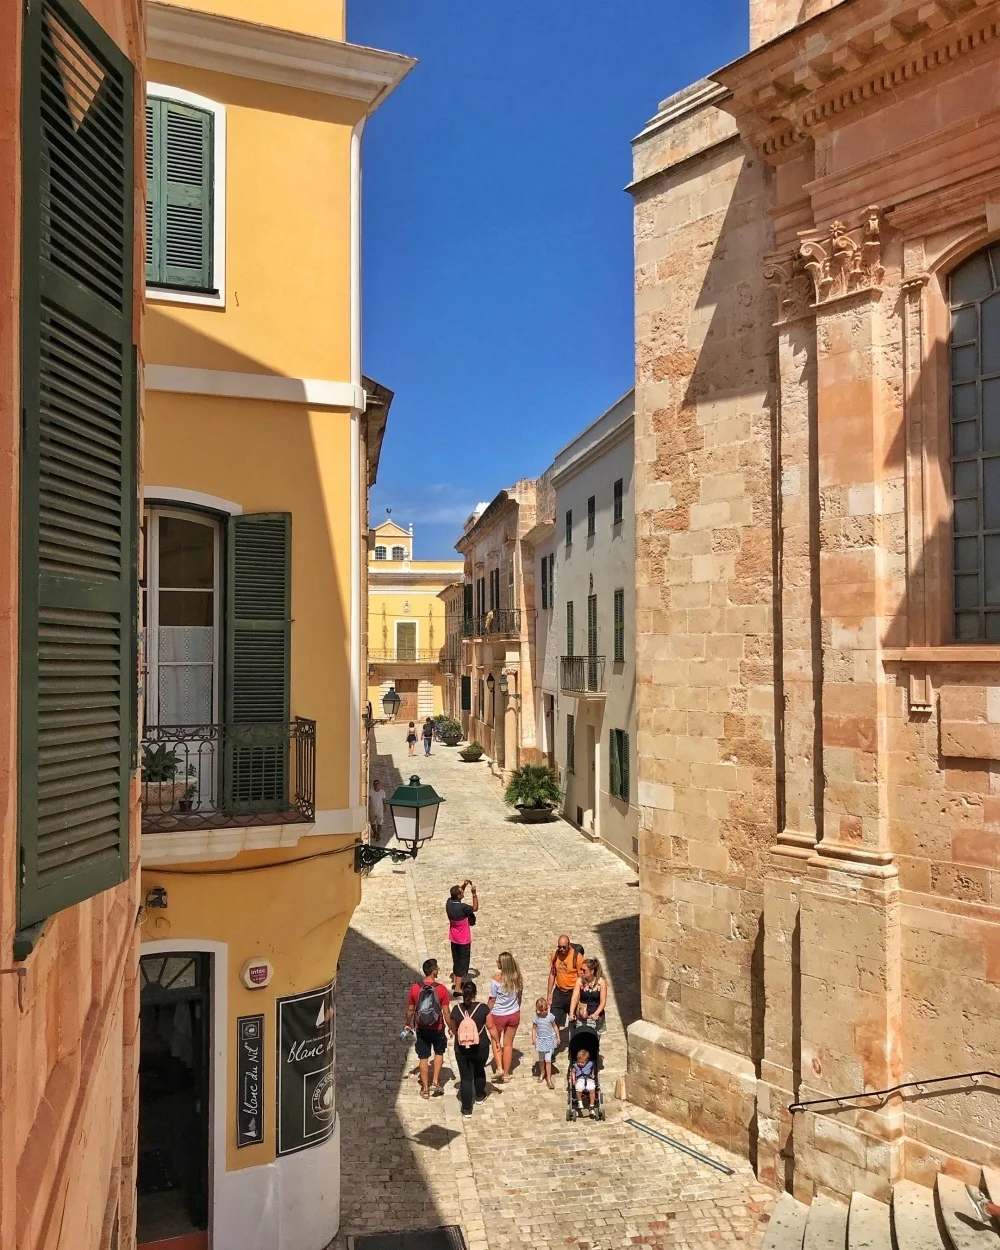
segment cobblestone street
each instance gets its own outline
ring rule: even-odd
[[[339,995],[344,1023],[338,1037],[338,1098],[342,1123],[342,1230],[333,1247],[346,1247],[351,1233],[461,1224],[471,1250],[572,1246],[584,1250],[636,1245],[663,1247],[741,1246],[753,1241],[772,1200],[744,1163],[645,1112],[634,1111],[640,1121],[699,1147],[737,1170],[729,1178],[626,1124],[633,1111],[614,1099],[615,1080],[626,1063],[624,1026],[638,1015],[636,875],[629,867],[562,821],[531,827],[512,819],[485,764],[463,764],[455,750],[436,745],[430,758],[407,759],[403,728],[380,728],[374,769],[389,793],[414,771],[445,797],[434,839],[415,862],[396,867],[386,860],[373,871],[343,949]],[[482,896],[471,959],[484,997],[496,954],[507,947],[516,955],[526,981],[513,1080],[506,1086],[489,1085],[487,1101],[463,1122],[456,1096],[452,1048],[445,1061],[446,1093],[442,1099],[421,1100],[413,1049],[399,1040],[406,993],[422,960],[432,955],[451,971],[444,904],[450,884],[473,876]],[[547,954],[561,929],[600,959],[610,980],[609,1026],[602,1043],[607,1122],[565,1122],[565,1058],[560,1059],[555,1092],[538,1086],[531,1074],[530,1023],[533,999],[545,991]]]

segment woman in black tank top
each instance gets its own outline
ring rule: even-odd
[[[583,960],[577,985],[574,991],[571,1004],[570,1017],[574,1023],[585,1023],[598,1029],[604,1027],[608,987],[607,983],[598,960],[593,958]]]

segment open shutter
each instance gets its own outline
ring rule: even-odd
[[[162,101],[151,97],[146,103],[145,134],[146,206],[145,229],[145,262],[147,283],[154,284],[162,282],[162,198],[161,186],[162,162],[160,155],[162,140]]]
[[[625,731],[620,731],[620,796],[625,802],[630,802],[629,752],[629,736]]]
[[[224,795],[228,812],[249,813],[288,809],[288,754],[290,707],[290,590],[291,514],[285,513],[239,515],[230,519],[227,538]]]
[[[213,118],[210,112],[167,100],[159,100],[158,107],[156,160],[158,168],[159,236],[153,247],[159,247],[159,263],[156,281],[164,285],[199,290],[213,290],[212,257],[213,170]]]
[[[137,715],[134,665],[137,600],[136,529],[136,407],[132,334],[133,168],[133,66],[76,0],[43,0],[24,9],[22,126],[24,151],[38,156],[22,163],[22,395],[19,658],[19,926],[24,928],[126,879],[129,863],[129,793]]]
[[[461,675],[461,711],[472,711],[471,675]]]

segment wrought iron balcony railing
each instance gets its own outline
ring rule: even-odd
[[[142,786],[142,832],[147,833],[302,822],[315,820],[316,721],[298,717],[291,724],[253,723],[146,727],[141,742]]]
[[[369,663],[409,663],[432,662],[437,661],[440,655],[440,648],[421,649],[403,646],[392,649],[369,650]]]
[[[561,656],[560,668],[561,672],[560,689],[572,693],[604,693],[604,681],[605,656]]]
[[[439,658],[439,670],[445,674],[455,675],[459,672],[460,664],[458,657],[452,656],[444,656]]]
[[[481,615],[465,619],[463,626],[463,636],[469,638],[494,636],[501,637],[519,636],[521,629],[521,610],[516,608],[498,608]]]

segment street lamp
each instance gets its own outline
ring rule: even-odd
[[[506,695],[508,692],[508,681],[507,672],[502,672],[499,682],[499,687],[502,694]]]
[[[495,685],[495,679],[492,671],[488,676],[486,680],[486,685],[491,695],[493,694]]]
[[[374,847],[368,844],[360,844],[356,847],[355,870],[360,872],[370,868],[388,855],[395,863],[416,857],[420,847],[434,836],[438,811],[443,800],[429,784],[422,784],[418,775],[412,775],[408,784],[399,786],[388,801],[396,837],[405,849],[401,850],[395,847]]]
[[[390,719],[394,718],[400,704],[401,700],[394,688],[390,688],[383,697],[382,704],[385,715]]]

